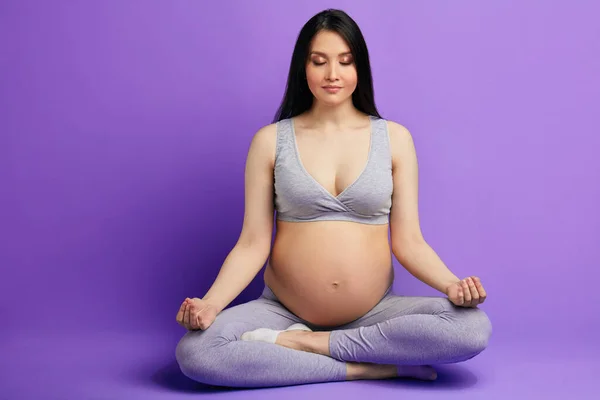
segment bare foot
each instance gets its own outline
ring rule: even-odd
[[[438,377],[436,372],[431,366],[400,366],[380,364],[364,363],[346,363],[347,369],[347,380],[372,379],[384,379],[400,377],[403,378],[413,378],[423,380],[434,380]]]
[[[393,365],[388,365],[364,363],[354,363],[348,362],[346,365],[346,379],[349,380],[376,379],[385,379],[397,377],[397,368]]]
[[[437,373],[433,367],[429,366],[413,366],[401,365],[397,367],[397,377],[413,378],[423,380],[431,381],[437,379]]]

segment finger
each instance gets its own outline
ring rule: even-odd
[[[186,302],[184,300],[181,305],[179,310],[176,316],[176,321],[180,324],[182,324],[183,320],[184,313],[185,307]]]
[[[197,320],[196,325],[198,329],[204,330],[205,328],[204,319],[205,319],[202,311],[197,313]]]
[[[465,306],[469,306],[471,303],[471,299],[472,301],[470,290],[466,281],[467,280],[462,280],[461,282],[461,286],[463,290],[464,296],[464,300],[465,300],[463,305]]]
[[[204,330],[205,328],[204,324],[202,320],[202,317],[199,313],[196,318],[196,325],[197,329]]]
[[[475,285],[473,280],[471,278],[467,278],[467,281],[472,299],[472,305],[476,305],[479,304],[479,300],[480,296],[479,295],[478,290]]]
[[[475,284],[476,287],[479,293],[480,300],[479,302],[480,304],[484,302],[487,296],[487,294],[479,278],[477,277],[473,277]]]
[[[192,330],[197,330],[199,327],[198,323],[199,321],[200,316],[195,305],[192,305],[191,308],[192,308],[190,314],[191,314],[190,319],[190,325]]]
[[[191,306],[190,305],[186,303],[186,306],[184,314],[184,326],[187,328],[185,329],[190,329],[190,310]]]
[[[201,329],[202,315],[202,310],[199,310],[197,303],[191,302],[191,313],[190,324],[192,329],[194,330]]]
[[[457,300],[456,305],[462,306],[464,303],[464,292],[461,285],[457,285]]]

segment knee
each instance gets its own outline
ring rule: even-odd
[[[456,306],[447,299],[440,298],[437,304],[439,308],[436,313],[448,323],[450,335],[446,337],[450,341],[449,345],[463,355],[468,359],[480,353],[487,348],[492,332],[492,327],[490,319],[484,311],[478,308],[469,308]]]
[[[181,338],[176,347],[175,354],[177,362],[183,374],[193,379],[196,379],[196,371],[201,363],[203,358],[201,356],[206,346],[206,340],[202,337],[203,332],[189,331]]]
[[[218,357],[217,350],[219,346],[226,343],[219,343],[219,338],[212,335],[208,335],[206,331],[191,331],[186,333],[182,339],[178,342],[175,352],[176,360],[182,373],[189,378],[201,383],[208,384],[215,384],[216,382],[212,379],[216,372],[214,367]]]
[[[487,314],[483,310],[476,308],[465,309],[465,313],[461,331],[461,339],[462,345],[467,356],[471,358],[480,353],[488,347],[489,342],[492,332],[492,324]]]

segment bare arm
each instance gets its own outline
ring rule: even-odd
[[[392,198],[392,208],[390,219],[392,249],[395,256],[405,269],[419,280],[445,294],[447,287],[459,280],[448,268],[424,239],[421,231],[418,212],[418,166],[416,152],[412,136],[406,128],[399,124],[390,121],[388,125],[392,150],[394,188]]]
[[[236,244],[226,258],[213,284],[203,298],[205,300],[216,307],[219,313],[247,287],[264,265],[269,255],[272,235],[274,211],[273,206],[273,169],[276,137],[275,125],[271,124],[260,129],[254,136],[251,142],[246,161],[245,176],[245,210],[242,231]]]

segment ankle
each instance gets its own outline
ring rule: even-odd
[[[363,364],[358,363],[346,362],[346,380],[354,380],[363,379],[363,377],[365,373],[365,369]]]
[[[276,343],[283,346],[297,350],[328,356],[330,356],[329,351],[329,332],[318,332],[294,330],[295,331],[285,331],[280,333],[277,338]]]
[[[276,344],[302,351],[308,351],[306,343],[307,336],[312,332],[300,331],[284,331],[279,333],[276,340]]]

